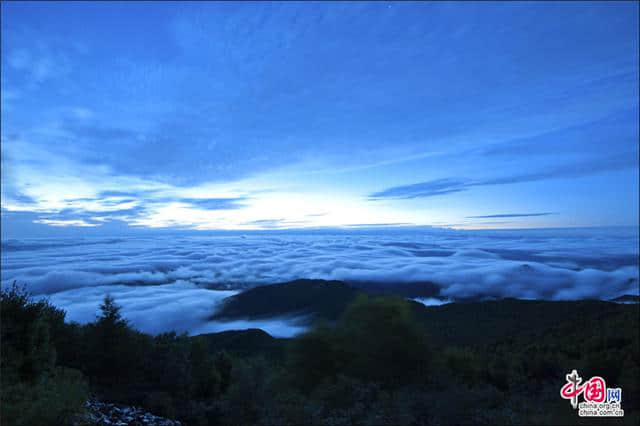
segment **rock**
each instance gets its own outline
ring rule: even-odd
[[[85,404],[85,413],[78,415],[76,420],[72,424],[76,426],[89,424],[90,425],[97,425],[132,426],[136,425],[161,426],[181,426],[181,422],[156,416],[150,413],[146,412],[140,407],[135,407],[111,404],[95,400],[88,400]]]

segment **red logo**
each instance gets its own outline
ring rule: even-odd
[[[573,370],[571,374],[566,376],[567,382],[561,389],[561,396],[565,399],[570,399],[573,407],[577,409],[577,397],[582,394],[586,402],[595,402],[600,403],[605,401],[606,397],[606,384],[604,379],[599,376],[594,376],[585,383],[580,385],[582,378],[579,377],[576,370]]]
[[[622,388],[607,388],[604,378],[598,376],[594,376],[584,383],[575,369],[571,373],[566,375],[566,379],[567,383],[561,388],[560,393],[562,398],[570,400],[572,407],[577,410],[580,406],[579,416],[584,417],[620,417],[624,415],[621,405],[622,393]],[[579,404],[579,397],[581,394],[585,401]]]

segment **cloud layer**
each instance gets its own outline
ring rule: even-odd
[[[118,304],[122,306],[122,315],[136,328],[147,333],[157,334],[168,331],[185,332],[192,335],[238,329],[260,328],[277,337],[290,337],[303,331],[307,326],[300,324],[297,318],[276,318],[263,320],[211,321],[207,319],[219,303],[225,298],[237,293],[236,291],[207,290],[184,281],[179,280],[171,284],[147,286],[110,285],[91,287],[86,287],[59,292],[49,296],[50,302],[65,309],[67,313],[67,321],[85,323],[93,321],[99,313],[99,307],[105,294],[109,294],[116,298]]]
[[[150,332],[172,330],[198,332],[259,326],[252,322],[227,324],[207,323],[205,319],[221,299],[240,289],[259,284],[275,283],[297,278],[310,278],[394,282],[431,281],[440,286],[440,297],[451,300],[481,297],[510,297],[559,300],[590,298],[608,299],[625,294],[638,294],[638,228],[607,229],[499,231],[457,231],[357,230],[338,232],[283,232],[216,235],[168,235],[152,237],[6,240],[2,242],[2,285],[15,281],[26,285],[33,294],[51,297],[52,302],[68,310],[70,320],[88,321],[93,319],[103,294],[110,293],[124,306],[124,313],[137,327]],[[261,325],[280,335],[291,335],[301,329],[294,319],[277,319]]]

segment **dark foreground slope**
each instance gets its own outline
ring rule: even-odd
[[[245,330],[231,330],[215,333],[202,334],[197,336],[191,337],[192,342],[200,340],[204,342],[210,352],[212,353],[223,350],[231,355],[240,357],[253,356],[262,356],[271,359],[283,359],[285,354],[286,339],[281,339],[275,338],[261,329],[249,329]]]
[[[236,295],[232,300],[233,311],[222,309],[226,316],[248,317],[252,315],[257,293],[264,300],[280,299],[272,313],[267,306],[260,306],[260,316],[291,315],[298,312],[328,320],[330,327],[313,329],[310,333],[283,344],[290,360],[285,364],[306,396],[301,401],[316,404],[349,424],[355,417],[373,424],[386,423],[354,409],[356,405],[363,405],[373,412],[379,412],[381,403],[388,411],[388,423],[438,424],[637,424],[639,419],[640,379],[639,306],[593,300],[556,302],[509,299],[481,302],[455,303],[433,307],[400,298],[372,296],[359,287],[353,295],[347,284],[300,280],[292,283],[266,286]],[[625,417],[600,419],[581,418],[559,394],[565,376],[574,368],[586,379],[597,375],[605,377],[609,386],[623,388]],[[412,358],[400,359],[397,355],[421,351],[422,346],[412,346],[384,336],[404,334],[386,328],[396,319],[381,312],[375,300],[395,301],[404,305],[410,314],[412,327],[418,326],[431,349],[426,375],[418,386],[408,377],[423,377],[411,369]],[[377,396],[365,393],[373,383],[383,388],[391,386],[387,396],[405,401],[402,407],[385,405]],[[295,296],[289,300],[289,291],[296,296],[309,285],[313,286],[315,296],[305,305]],[[356,300],[370,314],[347,315]],[[309,411],[297,419],[289,406],[286,417],[308,422]],[[402,385],[393,385],[393,377],[403,377],[403,373],[410,374],[401,380]],[[272,402],[280,410],[284,409],[281,402]],[[380,375],[380,371],[392,372],[390,376]],[[396,354],[385,360],[384,353]],[[337,404],[330,398],[337,398],[343,402]],[[331,301],[332,311],[325,308]],[[267,394],[275,389],[266,387]]]
[[[388,424],[392,425],[463,424],[638,424],[640,409],[640,363],[638,333],[638,306],[594,301],[568,302],[543,302],[512,300],[447,305],[429,308],[401,297],[372,296],[339,282],[298,281],[250,291],[234,296],[225,315],[260,316],[304,314],[326,320],[294,339],[276,339],[261,330],[228,331],[191,337],[167,333],[153,337],[132,329],[112,300],[105,300],[100,318],[85,326],[64,323],[64,312],[43,302],[34,302],[18,290],[3,291],[0,310],[2,331],[2,424],[65,425],[89,394],[103,401],[142,406],[151,413],[193,425],[238,424]],[[559,394],[565,375],[575,368],[582,377],[603,376],[609,387],[622,387],[623,419],[583,419]],[[311,282],[313,298],[304,293]]]
[[[638,305],[623,305],[615,303],[594,300],[574,301],[541,301],[509,299],[495,301],[456,303],[433,307],[413,306],[416,317],[428,327],[434,341],[443,344],[484,344],[511,338],[525,334],[537,334],[563,323],[574,324],[578,327],[586,327],[593,322],[604,321],[622,314],[633,314],[638,312]]]

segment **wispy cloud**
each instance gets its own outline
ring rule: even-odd
[[[473,187],[502,185],[558,179],[571,179],[594,175],[606,172],[634,168],[638,168],[637,153],[630,153],[583,161],[550,168],[541,171],[502,177],[476,180],[457,178],[446,178],[406,185],[392,187],[369,195],[369,200],[386,199],[406,199],[430,197],[468,190]]]
[[[182,198],[178,200],[178,201],[190,204],[206,210],[222,210],[239,209],[245,207],[244,202],[248,199],[245,197],[238,197],[234,198]]]
[[[361,228],[365,228],[369,227],[373,228],[384,227],[394,227],[407,226],[414,225],[414,224],[406,222],[394,222],[390,223],[372,223],[352,224],[344,225],[348,227]]]
[[[243,223],[247,225],[264,229],[281,229],[295,227],[299,227],[309,223],[309,221],[303,220],[297,220],[275,219],[262,219],[258,220],[255,220]]]
[[[544,212],[542,213],[520,213],[500,214],[488,215],[470,216],[466,216],[466,218],[475,219],[498,218],[507,218],[526,217],[530,217],[545,216],[555,214],[551,212]]]
[[[305,215],[305,217],[322,217],[327,215],[329,213],[327,212],[324,212],[320,213],[314,213]]]
[[[34,223],[39,223],[48,225],[56,227],[92,227],[99,226],[98,224],[86,222],[83,220],[57,220],[43,219],[39,219],[34,221]]]
[[[428,197],[447,194],[462,191],[475,184],[469,180],[456,178],[445,178],[430,181],[407,185],[392,187],[382,191],[373,193],[369,195],[369,199],[395,198],[400,199],[407,199],[424,197]]]

